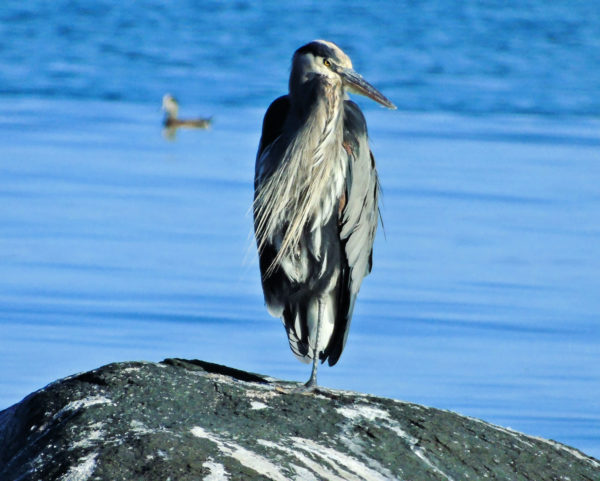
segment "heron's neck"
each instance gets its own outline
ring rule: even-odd
[[[324,157],[335,157],[335,152],[326,152],[331,149],[336,149],[343,139],[343,103],[344,93],[340,84],[320,76],[316,76],[310,80],[298,85],[290,92],[291,108],[290,120],[294,123],[297,131],[296,141],[300,142],[299,146],[303,152],[302,159],[307,162],[320,163]]]
[[[343,101],[344,94],[341,84],[337,81],[318,75],[316,75],[304,82],[290,85],[290,97],[292,110],[301,121],[331,120],[336,112],[338,112]]]
[[[259,246],[268,241],[279,246],[274,265],[294,252],[299,244],[302,232],[308,227],[326,224],[332,215],[337,215],[339,208],[339,200],[344,188],[348,161],[343,145],[343,90],[335,86],[316,81],[309,81],[300,86],[303,91],[290,91],[291,109],[286,128],[289,132],[284,138],[286,145],[278,166],[261,188],[255,202],[255,212],[257,212]],[[286,226],[283,237],[281,229],[282,224]]]
[[[292,105],[292,112],[296,108],[295,113],[300,124],[295,137],[288,148],[288,159],[296,171],[295,184],[305,188],[289,190],[295,203],[302,204],[308,214],[303,223],[307,221],[321,223],[334,213],[344,186],[347,167],[347,156],[342,145],[343,135],[344,108],[343,103],[344,93],[341,86],[318,79],[321,81],[306,82],[307,91],[304,96],[309,100],[301,106]]]

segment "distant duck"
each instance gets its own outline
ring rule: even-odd
[[[165,112],[165,117],[163,121],[163,124],[166,129],[188,128],[207,129],[211,124],[212,118],[189,119],[189,120],[178,119],[178,114],[179,106],[177,100],[170,94],[164,94],[162,101],[162,108]]]

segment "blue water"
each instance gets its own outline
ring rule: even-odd
[[[519,6],[476,2],[342,2],[281,4],[166,2],[4,1],[0,7],[0,410],[54,379],[114,361],[174,357],[199,358],[288,379],[305,380],[309,373],[290,353],[281,323],[269,317],[263,305],[249,211],[252,199],[253,166],[262,115],[271,100],[286,91],[291,53],[314,37],[334,40],[348,52],[358,70],[398,105],[398,112],[387,111],[364,99],[357,99],[366,114],[383,187],[384,236],[381,228],[376,241],[373,273],[363,283],[347,347],[338,365],[320,370],[320,382],[327,386],[364,391],[458,411],[535,435],[556,439],[600,458],[600,9],[592,2],[519,2]],[[168,91],[180,98],[182,116],[214,115],[212,130],[179,132],[172,142],[161,136],[160,99]]]

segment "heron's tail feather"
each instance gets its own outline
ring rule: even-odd
[[[316,352],[322,362],[327,358],[327,354],[334,330],[338,308],[336,304],[337,292],[331,292],[321,299],[321,320],[319,324],[319,298],[314,298],[305,303],[289,304],[284,311],[282,320],[286,329],[291,350],[301,362],[308,363],[314,358]],[[316,326],[319,326],[318,334]]]

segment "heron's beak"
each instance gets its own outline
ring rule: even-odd
[[[390,109],[396,110],[398,108],[380,92],[363,78],[362,76],[352,69],[340,69],[338,72],[342,77],[344,84],[351,92],[363,95]]]

